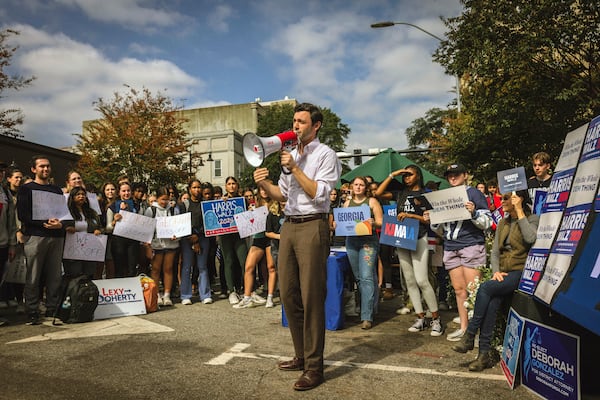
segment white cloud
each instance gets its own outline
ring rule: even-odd
[[[206,19],[209,26],[216,31],[225,33],[229,31],[229,20],[237,15],[231,6],[222,4],[216,6],[214,10],[210,12]]]
[[[92,46],[73,40],[62,34],[53,35],[26,25],[20,25],[11,27],[21,33],[15,40],[21,46],[13,61],[13,66],[24,76],[35,75],[36,79],[30,87],[11,93],[7,100],[2,102],[1,107],[16,107],[21,109],[26,117],[22,130],[26,140],[57,146],[73,145],[75,140],[69,134],[81,131],[81,121],[97,118],[98,114],[94,111],[92,103],[99,98],[110,99],[115,91],[124,91],[124,83],[138,89],[145,87],[154,92],[167,90],[165,94],[176,101],[193,95],[197,96],[204,84],[200,79],[190,76],[170,61],[157,59],[144,61],[133,58],[124,58],[113,62]]]
[[[189,18],[179,13],[157,8],[144,7],[141,0],[104,0],[100,1],[94,0],[57,0],[58,3],[71,7],[78,8],[90,19],[110,23],[116,23],[128,29],[150,29],[163,28],[176,26],[190,20]]]

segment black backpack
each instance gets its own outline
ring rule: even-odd
[[[85,274],[71,279],[67,279],[63,282],[64,286],[63,295],[61,301],[57,307],[53,324],[56,324],[56,317],[66,323],[76,323],[93,321],[94,316],[94,312],[98,304],[99,291],[96,285]]]

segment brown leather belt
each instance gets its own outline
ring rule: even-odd
[[[286,222],[295,223],[302,223],[321,219],[323,220],[327,220],[328,218],[328,214],[326,213],[319,213],[315,214],[311,214],[303,216],[286,216],[285,219]]]

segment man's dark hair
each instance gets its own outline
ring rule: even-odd
[[[31,157],[30,162],[31,169],[36,167],[37,160],[44,159],[49,160],[49,157],[45,155],[38,154]]]
[[[310,113],[311,122],[313,126],[317,121],[321,122],[321,128],[323,123],[323,115],[320,108],[310,103],[299,103],[294,109],[294,113],[306,111]]]

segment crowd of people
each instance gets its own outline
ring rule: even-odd
[[[393,171],[380,183],[369,177],[358,177],[336,189],[341,169],[334,152],[318,141],[317,133],[322,123],[322,114],[311,105],[303,104],[294,113],[294,129],[299,138],[298,150],[281,152],[281,164],[290,172],[282,174],[277,183],[269,181],[267,169],[259,168],[254,172],[255,188],[241,188],[235,176],[228,177],[223,188],[193,178],[180,195],[177,185],[165,185],[151,190],[142,182],[131,182],[126,175],[119,177],[116,182],[105,182],[98,190],[85,182],[85,172],[69,171],[62,188],[55,184],[51,174],[51,162],[47,156],[33,156],[29,170],[3,165],[2,188],[0,192],[0,267],[22,253],[27,261],[26,284],[4,283],[0,288],[0,308],[17,307],[18,312],[27,313],[28,325],[40,324],[42,309],[46,316],[53,316],[58,305],[61,280],[84,274],[93,279],[132,277],[144,272],[160,283],[159,305],[169,308],[178,297],[182,305],[191,305],[195,295],[203,305],[225,298],[236,310],[259,306],[274,307],[278,289],[287,313],[296,357],[277,365],[283,370],[301,370],[305,372],[293,387],[297,390],[311,389],[323,381],[325,265],[330,247],[344,245],[352,268],[348,288],[358,293],[361,329],[371,329],[375,324],[378,303],[396,297],[399,283],[401,298],[406,293],[417,317],[409,332],[420,332],[430,328],[430,336],[441,336],[446,329],[438,311],[447,310],[446,281],[448,277],[455,294],[459,328],[446,336],[448,340],[458,342],[452,349],[462,353],[473,349],[475,336],[480,329],[480,356],[469,369],[480,370],[491,366],[489,351],[496,313],[503,299],[515,290],[529,249],[536,238],[537,221],[528,191],[500,194],[496,180],[470,187],[468,171],[460,164],[449,165],[444,175],[451,187],[466,186],[468,201],[464,204],[472,219],[435,225],[430,223],[429,212],[422,202],[423,194],[438,188],[433,182],[424,183],[420,166],[412,165]],[[265,231],[243,240],[238,234],[205,236],[201,202],[209,200],[226,200],[243,196],[248,209],[266,206],[269,212]],[[192,234],[186,237],[156,238],[145,244],[112,233],[122,219],[123,210],[153,218],[191,213]],[[408,250],[380,244],[378,234],[382,227],[383,207],[394,204],[398,220],[415,219],[419,226],[416,250]],[[109,235],[104,262],[62,259],[65,236],[77,232]],[[333,207],[369,206],[372,233],[362,236],[336,237]],[[34,194],[37,190],[66,196],[70,218],[41,220],[36,217]],[[468,285],[481,275],[480,268],[488,263],[485,246],[486,235],[495,235],[489,263],[494,270],[492,280],[480,285],[473,315],[470,319],[465,304]],[[548,188],[550,181],[550,157],[543,152],[533,156],[534,177],[530,180],[531,188]],[[400,282],[393,282],[392,266],[395,256],[400,267]],[[443,255],[443,263],[434,266],[435,253],[432,238]],[[402,185],[400,191],[388,191],[391,182],[399,177]],[[412,310],[403,303],[397,314],[409,314]]]

